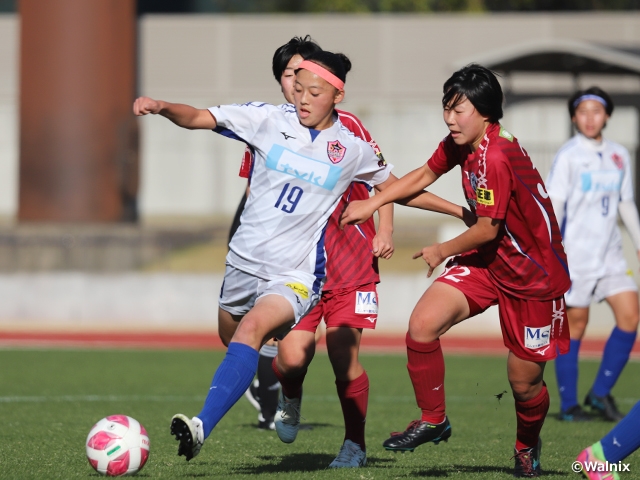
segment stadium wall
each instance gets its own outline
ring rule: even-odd
[[[348,78],[346,102],[341,106],[361,117],[401,176],[424,162],[447,132],[441,117],[441,85],[461,61],[506,46],[537,40],[569,39],[640,51],[640,12],[611,13],[594,13],[457,15],[453,14],[411,15],[150,15],[140,18],[139,94],[203,106],[256,100],[280,103],[282,98],[269,66],[274,49],[294,35],[311,34],[324,48],[349,54],[354,66]],[[179,129],[163,119],[147,118],[141,120],[141,185],[139,205],[142,222],[168,222],[187,219],[206,222],[233,214],[245,182],[236,176],[243,146],[208,132],[191,132]],[[0,15],[0,165],[0,220],[13,221],[17,206],[18,139],[17,124],[19,22],[17,15]],[[507,108],[503,124],[520,139],[545,177],[555,150],[571,135],[564,102],[538,101]],[[636,150],[638,113],[632,109],[617,109],[606,131],[608,137]],[[509,79],[511,89],[534,87],[542,92],[571,92],[574,80],[568,76],[528,75]],[[637,92],[640,88],[638,77],[584,78],[584,84],[598,83]],[[442,178],[432,190],[456,202],[463,202],[456,174]],[[397,212],[398,218],[425,214],[401,207]]]

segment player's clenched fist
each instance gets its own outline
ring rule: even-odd
[[[340,219],[340,228],[344,229],[344,225],[350,224],[354,225],[363,223],[372,216],[376,209],[371,206],[370,200],[360,200],[358,201],[353,201],[349,203],[343,212]]]
[[[148,97],[138,97],[134,102],[133,106],[133,110],[134,114],[140,116],[148,114],[158,114],[161,109],[161,102],[160,102]]]

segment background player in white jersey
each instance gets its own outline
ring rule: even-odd
[[[219,334],[228,347],[227,354],[215,373],[202,411],[193,420],[181,414],[174,415],[171,427],[172,433],[180,443],[178,453],[189,460],[199,453],[204,441],[218,422],[246,391],[256,373],[259,350],[266,340],[286,331],[316,304],[325,277],[323,238],[326,223],[343,193],[355,178],[381,189],[394,180],[389,178],[391,166],[381,163],[371,147],[344,128],[334,115],[334,106],[344,98],[345,57],[322,51],[322,61],[302,61],[296,74],[295,105],[275,106],[263,103],[221,106],[203,109],[141,97],[134,102],[134,114],[161,114],[179,126],[190,129],[213,129],[220,134],[241,140],[255,148],[255,161],[250,194],[243,212],[240,227],[231,241],[224,281],[219,302]]]
[[[573,94],[568,105],[571,119],[578,132],[557,152],[546,186],[562,231],[572,284],[566,298],[571,338],[570,352],[555,359],[556,373],[561,400],[560,421],[582,421],[591,419],[578,404],[577,389],[579,347],[589,319],[589,307],[592,300],[609,302],[615,316],[616,325],[606,344],[598,374],[585,399],[585,404],[607,420],[616,421],[622,418],[610,393],[627,361],[635,341],[639,318],[637,286],[629,272],[623,255],[621,234],[617,225],[617,212],[621,216],[640,258],[640,225],[634,199],[629,154],[624,147],[603,137],[602,132],[614,108],[611,98],[601,88],[594,87]]]

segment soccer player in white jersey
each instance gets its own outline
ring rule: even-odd
[[[239,228],[231,241],[224,281],[219,302],[219,334],[228,347],[227,354],[215,373],[202,411],[193,420],[179,413],[172,418],[171,431],[179,442],[179,453],[189,460],[199,453],[204,441],[218,422],[246,391],[256,373],[259,350],[266,340],[286,331],[316,304],[325,275],[324,264],[323,233],[328,219],[349,184],[356,178],[381,190],[394,180],[389,178],[392,166],[381,163],[372,148],[343,127],[334,114],[334,106],[344,98],[345,64],[348,60],[344,55],[322,52],[315,60],[302,62],[296,72],[295,105],[276,106],[253,102],[240,105],[226,105],[204,109],[141,97],[134,102],[133,112],[138,115],[160,114],[179,126],[190,129],[212,129],[223,135],[241,140],[255,148],[255,160],[251,189]]]
[[[593,87],[573,94],[568,104],[571,119],[578,133],[565,143],[557,153],[546,185],[562,230],[571,278],[571,288],[566,296],[571,339],[570,351],[555,360],[556,373],[561,400],[561,409],[558,419],[565,421],[584,421],[592,418],[579,406],[577,392],[578,366],[578,351],[588,322],[590,302],[606,300],[614,312],[616,325],[607,341],[599,371],[583,403],[608,421],[619,421],[622,417],[610,393],[628,360],[635,341],[639,319],[637,286],[633,279],[623,256],[621,233],[617,225],[617,213],[622,218],[640,258],[640,224],[634,200],[629,153],[624,147],[603,137],[602,132],[614,108],[611,98],[601,88]]]

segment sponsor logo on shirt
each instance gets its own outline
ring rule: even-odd
[[[373,314],[378,314],[378,310],[377,297],[375,292],[366,292],[356,291],[356,298],[355,313],[368,315]]]
[[[280,145],[273,145],[266,158],[266,168],[281,172],[325,189],[332,190],[336,185],[342,172],[342,168],[309,157],[303,156]]]
[[[581,177],[581,188],[583,192],[593,191],[594,192],[615,192],[620,190],[622,178],[622,172],[613,170],[607,171],[596,171],[582,172]]]
[[[507,130],[502,127],[501,127],[499,132],[499,136],[504,138],[511,142],[513,142],[514,136],[507,131]]]
[[[551,325],[539,328],[524,326],[525,342],[525,347],[529,349],[537,349],[549,345],[550,341],[550,335]]]
[[[476,191],[477,203],[488,206],[494,206],[494,195],[492,189],[486,189],[477,187]]]
[[[329,141],[327,147],[327,152],[328,156],[332,163],[336,164],[340,162],[344,157],[346,152],[346,148],[337,140],[333,141]]]
[[[294,283],[288,283],[284,284],[291,289],[298,295],[305,299],[309,299],[309,295],[308,288],[304,285],[300,283],[296,282]]]

